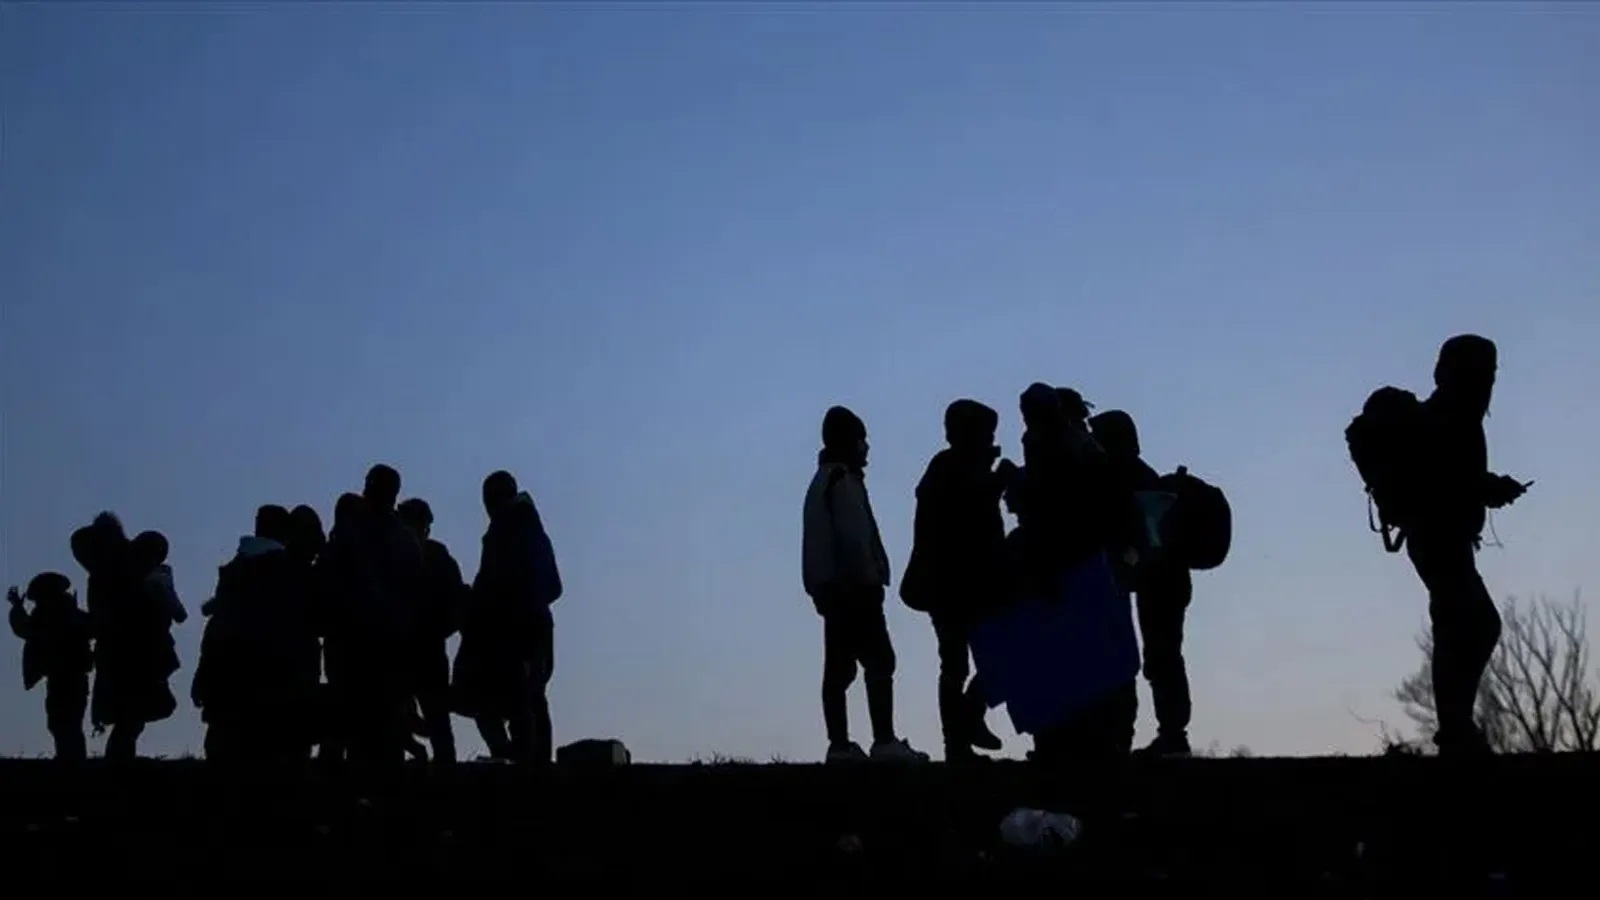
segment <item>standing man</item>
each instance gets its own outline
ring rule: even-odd
[[[1004,483],[993,468],[1000,452],[994,441],[999,419],[996,410],[974,400],[962,399],[949,404],[943,419],[948,446],[932,458],[917,488],[913,550],[899,593],[910,609],[930,613],[939,653],[938,698],[946,761],[957,762],[979,758],[973,749],[1000,750],[1002,741],[983,722],[986,705],[976,678],[969,686],[971,633],[981,619],[1005,593],[1005,530],[999,502]]]
[[[553,617],[549,607],[563,595],[563,587],[552,546],[532,497],[519,489],[516,479],[507,471],[496,471],[485,479],[481,493],[490,522],[483,538],[480,564],[473,584],[471,607],[457,664],[472,671],[475,684],[469,683],[472,712],[492,756],[545,764],[552,761],[553,733],[546,689],[553,674]]]
[[[434,760],[441,763],[455,763],[457,756],[452,724],[449,691],[450,664],[446,642],[458,630],[458,622],[467,591],[459,566],[444,544],[431,538],[432,512],[425,500],[412,498],[400,503],[397,509],[399,521],[410,530],[422,548],[423,576],[421,613],[411,639],[406,666],[410,679],[411,690],[421,711]]]
[[[1191,754],[1187,731],[1193,710],[1183,651],[1184,624],[1193,591],[1191,571],[1179,561],[1172,559],[1141,560],[1130,568],[1121,557],[1121,548],[1140,544],[1133,530],[1144,527],[1137,500],[1138,492],[1159,490],[1160,477],[1142,458],[1136,424],[1129,414],[1121,410],[1107,410],[1089,420],[1096,441],[1106,454],[1119,501],[1113,507],[1126,513],[1114,526],[1121,546],[1111,555],[1123,585],[1136,593],[1137,617],[1142,644],[1143,670],[1150,687],[1158,731],[1152,743],[1140,751],[1140,755],[1167,757]]]
[[[869,714],[874,735],[871,758],[880,762],[926,761],[928,757],[897,736],[894,726],[893,683],[896,659],[884,616],[885,589],[889,584],[889,565],[863,480],[868,450],[865,425],[852,411],[838,405],[827,410],[822,425],[823,447],[803,505],[802,571],[804,587],[824,623],[823,713],[829,742],[827,762],[854,762],[869,757],[848,735],[847,690],[864,668]]]

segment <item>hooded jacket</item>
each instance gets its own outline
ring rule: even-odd
[[[933,456],[917,488],[913,548],[900,589],[902,598],[914,608],[936,612],[983,603],[1003,589],[1005,527],[1000,508],[1001,480],[988,466],[988,458],[969,451],[946,449]]]
[[[318,673],[309,668],[307,648],[315,639],[309,604],[292,560],[282,543],[248,534],[240,538],[235,557],[220,567],[216,594],[201,610],[208,618],[191,690],[191,699],[211,716],[218,708],[290,699],[314,684]]]
[[[840,462],[821,462],[810,483],[803,503],[802,562],[802,581],[806,593],[815,599],[840,589],[886,587],[890,582],[889,565],[861,470]]]
[[[480,564],[472,586],[474,606],[512,626],[550,627],[553,623],[549,607],[562,597],[564,589],[552,544],[533,499],[527,492],[520,492],[511,503],[494,514],[483,537]]]

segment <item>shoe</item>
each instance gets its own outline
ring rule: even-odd
[[[1193,754],[1186,735],[1159,735],[1147,746],[1135,752],[1136,756],[1143,758],[1188,758]]]
[[[970,747],[954,747],[946,746],[944,760],[947,764],[964,765],[974,765],[993,762],[994,758],[974,752]]]
[[[1474,727],[1469,731],[1463,729],[1458,733],[1441,732],[1435,735],[1434,742],[1440,756],[1447,756],[1457,758],[1480,758],[1496,755],[1486,737],[1480,729]]]
[[[865,762],[869,759],[866,753],[859,744],[852,741],[842,744],[836,744],[829,747],[825,759],[827,764],[844,764]]]
[[[1000,737],[991,730],[983,719],[979,718],[975,724],[970,746],[979,749],[993,752],[1003,749],[1003,743]]]
[[[870,757],[873,762],[906,763],[926,763],[931,759],[928,754],[913,748],[908,742],[901,738],[891,740],[875,742],[872,748]]]

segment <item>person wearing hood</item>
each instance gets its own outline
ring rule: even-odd
[[[940,664],[938,687],[939,709],[947,762],[976,758],[973,748],[999,751],[1002,742],[983,722],[986,706],[976,679],[969,686],[971,634],[977,623],[1005,596],[1005,528],[999,505],[1003,484],[993,468],[1000,451],[994,440],[999,421],[998,412],[972,399],[951,402],[943,419],[948,447],[933,456],[916,490],[913,549],[899,592],[910,608],[930,614],[937,642]]]
[[[207,727],[205,746],[207,759],[219,761],[290,759],[303,754],[313,684],[306,677],[300,640],[309,630],[308,618],[296,595],[297,580],[287,546],[291,530],[289,512],[280,505],[265,505],[257,510],[254,533],[240,537],[235,555],[220,567],[215,595],[201,609],[208,619],[203,633],[201,651],[191,687],[191,699]]]
[[[473,717],[492,757],[542,764],[552,762],[553,736],[547,693],[554,666],[552,605],[563,596],[563,586],[552,545],[531,495],[521,490],[513,474],[502,470],[490,474],[483,483],[482,496],[488,519],[457,662],[462,707]]]
[[[1090,407],[1076,390],[1035,383],[1025,390],[1018,401],[1025,428],[1022,438],[1024,465],[1010,480],[1008,491],[1016,493],[1010,504],[1018,511],[1028,578],[1036,583],[1077,564],[1106,547],[1106,510],[1108,499],[1104,454],[1089,434],[1084,420]]]
[[[322,643],[322,665],[326,683],[319,692],[317,729],[318,759],[331,763],[345,759],[354,739],[365,686],[363,675],[371,668],[364,663],[373,634],[381,632],[384,612],[381,588],[367,547],[371,531],[367,501],[359,494],[347,491],[336,500],[332,527],[314,565],[312,622]]]
[[[89,693],[89,673],[92,669],[91,640],[87,613],[79,608],[68,577],[48,571],[32,578],[25,593],[13,587],[8,592],[9,624],[14,634],[25,642],[22,657],[24,690],[30,690],[44,680],[46,723],[55,745],[55,759],[65,761],[81,761],[87,757],[84,723]],[[25,599],[34,603],[31,611],[24,606]]]
[[[894,676],[897,658],[887,628],[884,606],[885,590],[890,583],[889,564],[864,482],[869,447],[864,423],[851,411],[838,405],[827,410],[822,423],[822,449],[803,504],[802,583],[824,625],[823,713],[829,744],[827,762],[854,762],[870,758],[849,736],[847,693],[859,670],[864,670],[869,716],[874,737],[870,759],[891,762],[921,762],[929,758],[896,734],[894,723]]]
[[[168,628],[187,622],[188,614],[176,590],[172,568],[167,562],[170,550],[169,543],[165,536],[157,531],[146,531],[135,537],[132,543],[132,551],[135,568],[139,574],[139,585],[147,603],[153,607],[157,616],[164,619]]]
[[[1475,552],[1481,545],[1488,510],[1505,507],[1521,497],[1528,485],[1489,471],[1484,422],[1489,410],[1498,366],[1496,345],[1478,335],[1457,335],[1442,344],[1435,369],[1435,390],[1423,403],[1426,446],[1417,515],[1408,526],[1405,539],[1408,556],[1428,592],[1434,649],[1431,666],[1439,726],[1434,740],[1441,754],[1484,754],[1491,748],[1472,718],[1482,676],[1500,638],[1502,621],[1476,565]]]
[[[1133,549],[1137,561],[1130,565],[1121,552],[1112,555],[1120,582],[1135,593],[1137,617],[1142,644],[1142,669],[1150,688],[1158,732],[1156,738],[1139,753],[1154,756],[1187,756],[1191,751],[1187,733],[1192,711],[1190,688],[1182,648],[1186,613],[1192,598],[1192,575],[1187,567],[1152,554],[1137,560],[1138,549]],[[1145,525],[1137,494],[1160,489],[1158,472],[1142,459],[1137,426],[1128,412],[1110,409],[1093,417],[1089,422],[1095,440],[1105,453],[1118,499],[1113,509],[1121,513],[1114,525],[1117,548],[1139,548],[1146,542],[1137,534]]]
[[[451,718],[449,691],[450,663],[446,642],[457,630],[467,591],[460,568],[445,545],[431,537],[433,515],[428,504],[420,498],[410,498],[397,507],[400,522],[410,529],[423,548],[423,609],[408,662],[412,691],[436,762],[453,763],[457,757]]]
[[[169,718],[177,706],[168,681],[178,665],[170,630],[170,612],[148,602],[141,586],[142,572],[119,518],[104,511],[89,526],[77,530],[70,539],[74,555],[88,573],[87,607],[94,644],[94,680],[89,716],[96,729],[109,729],[105,750],[106,758],[123,762],[136,757],[138,741],[148,724]]]

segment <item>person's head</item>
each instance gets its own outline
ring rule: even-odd
[[[519,490],[518,482],[512,474],[504,470],[499,470],[487,476],[482,485],[482,497],[485,509],[491,516],[512,504],[515,500]]]
[[[256,537],[287,545],[292,531],[290,513],[282,505],[268,504],[259,507],[255,515],[254,533]]]
[[[397,470],[387,464],[376,464],[367,472],[364,485],[363,495],[372,509],[379,511],[392,511],[398,499],[401,489],[401,477]]]
[[[62,574],[52,571],[38,574],[30,580],[26,589],[26,597],[34,602],[37,606],[44,607],[75,602],[70,580]]]
[[[326,543],[326,537],[320,516],[313,507],[302,503],[290,510],[290,544],[299,553],[312,559],[320,553]]]
[[[995,437],[999,422],[998,413],[993,409],[977,401],[963,398],[952,402],[945,411],[944,424],[946,438],[951,447],[966,450],[995,450]]]
[[[1061,415],[1060,398],[1055,389],[1049,385],[1041,383],[1033,383],[1023,392],[1019,401],[1019,408],[1025,427],[1032,429],[1042,427],[1048,423],[1059,419]]]
[[[397,515],[401,523],[415,534],[421,541],[429,538],[433,521],[433,515],[427,502],[419,498],[410,498],[399,504],[397,508]]]
[[[334,531],[347,534],[360,528],[363,518],[367,511],[367,502],[362,495],[350,492],[346,492],[339,497],[336,503],[334,514]]]
[[[1141,452],[1137,430],[1134,420],[1125,411],[1113,409],[1102,412],[1089,419],[1089,423],[1094,440],[1112,457],[1121,458],[1138,458]]]
[[[1069,387],[1055,387],[1061,414],[1068,424],[1084,425],[1094,405],[1087,402],[1077,390]]]
[[[1498,367],[1496,344],[1488,339],[1477,335],[1463,334],[1448,339],[1441,347],[1435,369],[1435,383],[1439,391],[1455,400],[1481,412],[1488,412]]]
[[[75,559],[90,573],[113,570],[120,567],[126,563],[129,542],[120,519],[111,511],[103,511],[96,516],[90,524],[74,531],[71,537],[71,548]]]
[[[161,532],[151,530],[140,533],[132,541],[131,550],[133,563],[139,572],[147,572],[165,563],[169,554],[169,542]]]
[[[865,424],[855,413],[843,406],[834,406],[826,411],[822,422],[821,435],[824,451],[830,455],[854,465],[862,466],[866,464],[869,448]]]

